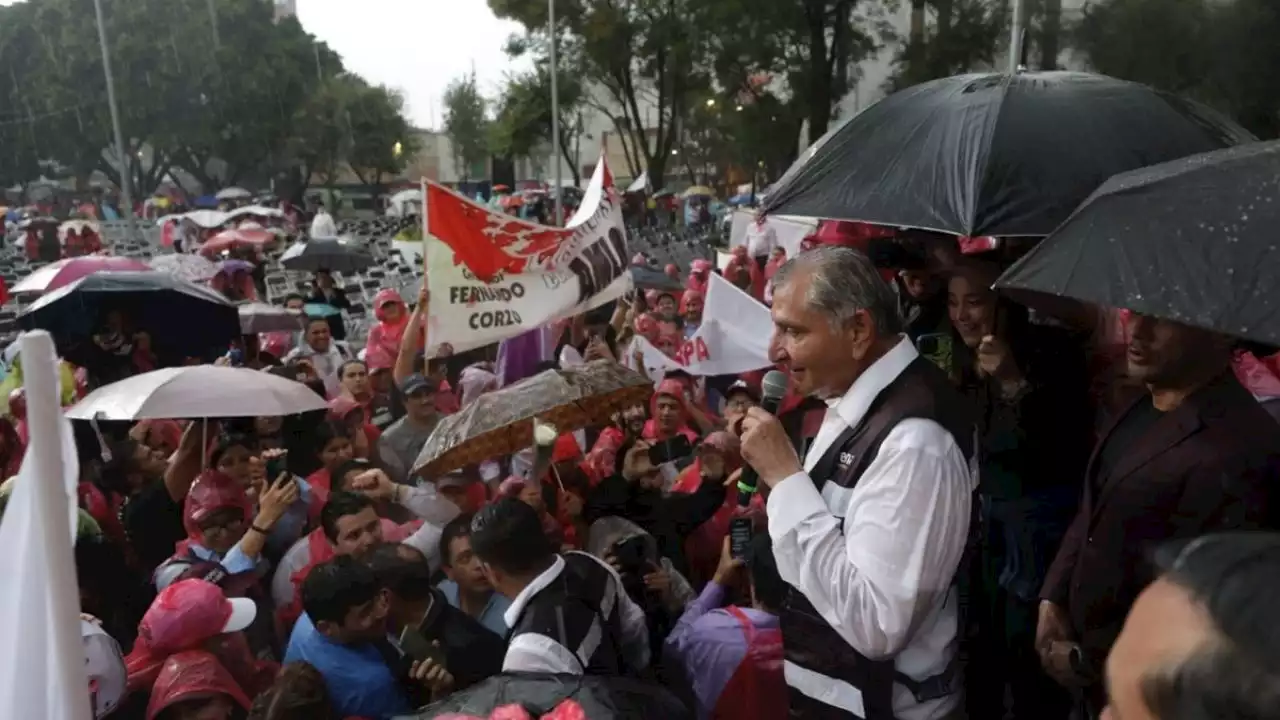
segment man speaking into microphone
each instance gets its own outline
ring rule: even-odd
[[[787,262],[774,276],[772,359],[788,371],[794,390],[827,402],[827,416],[802,461],[777,418],[756,407],[743,420],[743,457],[771,490],[766,506],[777,569],[791,588],[780,615],[792,718],[857,718],[863,720],[931,720],[963,716],[962,678],[957,659],[960,619],[955,581],[966,543],[976,485],[975,425],[968,405],[934,364],[920,356],[904,334],[896,298],[865,255],[847,248],[822,245]]]

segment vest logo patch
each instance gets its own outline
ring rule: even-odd
[[[847,452],[841,452],[838,459],[838,464],[842,470],[846,470],[854,463],[854,454]]]

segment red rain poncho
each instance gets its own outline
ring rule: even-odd
[[[138,637],[132,650],[126,658],[127,688],[129,692],[149,690],[155,683],[167,659],[176,654],[197,649],[213,653],[239,686],[251,694],[262,692],[270,686],[279,667],[276,663],[255,658],[243,633],[220,633],[226,621],[225,596],[221,589],[211,583],[195,579],[176,582],[160,593],[147,611],[139,625]]]
[[[718,565],[724,537],[728,534],[730,522],[738,511],[736,488],[726,488],[724,503],[709,520],[694,530],[685,540],[685,552],[693,578],[701,581],[710,580]],[[739,439],[729,432],[719,431],[710,434],[703,441],[702,445],[714,448],[724,457],[725,478],[742,466]],[[701,485],[702,462],[700,458],[680,473],[670,492],[695,493]],[[763,518],[764,501],[757,493],[752,499],[748,512]]]
[[[225,695],[246,712],[250,709],[250,701],[246,694],[213,654],[199,650],[191,650],[169,657],[164,663],[155,682],[147,708],[146,720],[153,720],[166,709],[183,701],[219,695]]]
[[[374,299],[374,313],[378,322],[369,331],[366,344],[365,363],[370,370],[381,369],[390,369],[394,366],[403,336],[408,325],[409,315],[407,307],[400,295],[393,289],[387,288],[378,292]],[[389,304],[399,305],[401,316],[393,323],[387,322],[383,307]]]
[[[667,440],[671,435],[660,436],[656,418],[657,414],[657,402],[659,397],[665,395],[679,399],[683,402],[687,392],[685,385],[678,380],[668,378],[660,382],[650,400],[650,411],[651,419],[647,420],[641,435],[646,440]],[[696,442],[699,434],[689,426],[690,418],[682,406],[681,415],[678,426],[673,434],[683,434],[692,442]]]
[[[184,501],[183,518],[183,526],[187,533],[187,539],[179,542],[174,549],[177,556],[184,557],[189,555],[191,545],[202,546],[203,538],[200,523],[212,513],[225,508],[237,508],[242,510],[244,520],[241,527],[246,530],[253,517],[253,508],[241,484],[229,476],[216,470],[205,470],[191,486]]]

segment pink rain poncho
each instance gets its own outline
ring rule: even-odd
[[[409,315],[406,305],[396,290],[387,288],[378,292],[374,299],[374,314],[379,322],[370,329],[366,345],[365,361],[369,370],[388,369],[393,368],[404,333],[408,325]],[[387,321],[385,308],[390,305],[397,305],[400,310],[399,317],[393,322]]]

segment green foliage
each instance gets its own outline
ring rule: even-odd
[[[908,37],[898,55],[896,72],[888,81],[886,90],[893,91],[929,80],[971,71],[980,67],[992,67],[998,50],[1007,45],[1006,37],[1009,27],[1009,4],[1007,0],[919,0],[916,6],[920,18],[930,25],[919,35]],[[1036,15],[1028,2],[1028,16],[1034,21]]]
[[[490,134],[491,147],[496,154],[511,157],[528,156],[551,147],[552,127],[551,89],[549,64],[544,57],[536,63],[533,70],[508,77],[501,95],[495,104],[496,111]],[[560,152],[570,170],[574,185],[581,183],[580,172],[571,150],[581,132],[582,120],[585,98],[579,72],[574,68],[561,63],[557,80]]]
[[[1262,138],[1280,137],[1280,45],[1274,39],[1280,36],[1280,4],[1270,0],[1101,0],[1088,5],[1073,32],[1075,46],[1099,72],[1148,84],[1199,99],[1222,110]]]
[[[459,175],[464,182],[470,180],[470,171],[486,162],[489,152],[489,122],[487,114],[487,102],[480,93],[474,73],[453,80],[446,88],[443,99],[444,109],[444,131],[451,142],[453,158]]]
[[[402,115],[403,100],[384,88],[374,88],[343,72],[341,59],[290,19],[274,22],[272,4],[258,0],[214,0],[213,17],[206,0],[103,0],[104,18],[131,176],[138,194],[150,194],[175,166],[191,174],[207,189],[236,184],[266,185],[268,178],[291,175],[304,187],[312,171],[333,178],[344,161],[374,185],[400,169],[413,152],[411,132]],[[97,170],[119,184],[121,167],[115,153],[95,16],[92,0],[32,0],[0,8],[0,179],[7,184],[32,180],[42,167],[50,177],[71,174],[81,181]],[[393,156],[395,142],[401,142],[401,155]]]

